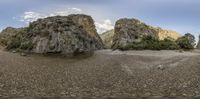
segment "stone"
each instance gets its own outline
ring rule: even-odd
[[[19,55],[23,56],[27,56],[27,54],[26,53],[22,53]]]
[[[16,53],[16,50],[13,50],[12,53]]]
[[[157,69],[162,70],[164,70],[165,69],[163,65],[159,65],[158,64]]]
[[[199,40],[197,45],[197,49],[200,49],[200,34],[199,36]]]
[[[90,16],[81,14],[72,14],[74,15],[64,16],[58,16],[50,17],[42,19],[38,19],[38,20],[31,23],[30,23],[29,27],[26,27],[25,31],[22,32],[17,34],[9,44],[7,48],[10,49],[14,49],[18,48],[22,50],[31,52],[35,53],[46,54],[50,53],[57,54],[70,55],[82,53],[89,53],[99,49],[103,49],[103,43],[100,37],[97,33],[95,27],[93,19]],[[16,42],[17,40],[20,44],[12,44]],[[16,46],[11,46],[14,45]]]

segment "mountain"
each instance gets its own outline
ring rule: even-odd
[[[106,32],[102,34],[101,33],[101,37],[103,41],[106,48],[111,48],[112,45],[114,47],[112,48],[117,48],[117,46],[124,46],[129,43],[136,42],[140,42],[142,37],[145,35],[150,35],[159,39],[160,40],[164,40],[166,38],[171,38],[175,40],[182,36],[181,35],[181,34],[177,32],[172,30],[168,30],[157,27],[152,27],[154,26],[147,25],[144,23],[136,19],[129,19],[125,18],[117,21],[115,25],[115,30],[112,30]],[[115,34],[114,32],[115,31]]]

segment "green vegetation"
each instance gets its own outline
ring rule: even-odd
[[[192,34],[188,33],[178,39],[176,42],[179,46],[181,49],[190,50],[190,49],[194,49],[195,43],[195,38]]]
[[[165,39],[160,41],[160,47],[161,49],[170,50],[175,50],[180,49],[180,48],[177,43],[176,43],[174,39],[170,38],[165,38]]]
[[[171,38],[165,38],[164,40],[160,40],[157,38],[150,36],[146,36],[142,38],[141,42],[134,42],[123,47],[118,48],[121,50],[176,50],[180,49],[187,50],[194,49],[195,44],[195,40],[194,36],[188,33],[186,34],[182,37],[181,37],[177,40],[175,40]]]
[[[26,39],[26,37],[30,36],[27,34],[27,29],[25,28],[23,29],[22,29],[17,33],[15,34],[17,35],[15,35],[10,38],[9,39],[7,46],[8,51],[9,50],[16,49],[25,50],[29,50],[33,48],[33,45],[30,39]]]

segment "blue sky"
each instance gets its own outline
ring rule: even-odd
[[[200,0],[0,0],[0,30],[8,26],[19,27],[27,25],[27,20],[23,18],[31,18],[48,16],[52,14],[57,14],[57,12],[73,13],[73,12],[78,13],[84,13],[92,16],[96,22],[98,28],[104,30],[109,29],[114,26],[115,21],[121,18],[127,17],[128,18],[136,18],[150,25],[157,26],[164,28],[174,30],[183,33],[189,32],[199,36],[200,32]],[[32,17],[25,12],[32,12]]]

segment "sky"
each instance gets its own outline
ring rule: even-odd
[[[1,30],[9,26],[16,27],[23,27],[28,25],[28,23],[36,20],[39,18],[44,18],[50,16],[58,15],[79,14],[79,13],[84,14],[91,15],[95,21],[95,24],[98,31],[100,33],[114,28],[114,25],[117,20],[121,18],[135,18],[140,20],[144,22],[149,25],[156,26],[166,29],[174,30],[183,34],[188,32],[193,34],[196,36],[200,34],[200,0],[0,0],[0,30]]]

